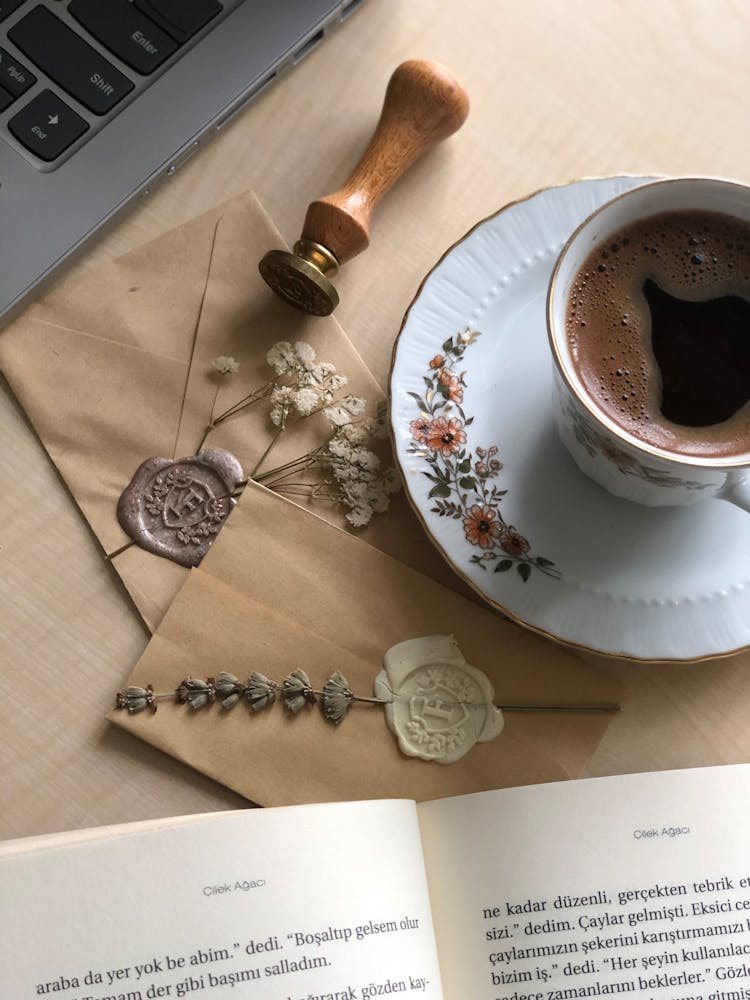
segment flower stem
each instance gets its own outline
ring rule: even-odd
[[[215,425],[213,423],[209,423],[206,427],[203,434],[200,442],[195,452],[196,455],[200,453],[202,450],[209,433],[213,430]]]
[[[621,708],[620,704],[609,702],[601,703],[579,704],[529,704],[501,705],[495,706],[506,712],[542,712],[546,711],[565,712],[580,712],[584,711],[605,712],[620,712]]]
[[[217,425],[236,413],[248,407],[268,395],[276,383],[269,382],[248,394],[224,411],[211,421],[212,427]]]
[[[220,385],[221,384],[217,383],[214,394],[213,400],[211,406],[209,419],[200,442],[195,452],[196,455],[201,451],[209,434],[213,429],[215,425],[214,420],[214,412],[219,391]]]
[[[283,428],[280,428],[273,437],[255,465],[248,477],[249,480],[254,480],[258,471],[276,443],[283,431]]]
[[[265,485],[270,489],[275,489],[291,477],[315,467],[317,463],[313,460],[308,461],[306,456],[306,459],[280,475],[276,475],[276,470],[272,470],[267,474],[257,480]]]
[[[320,447],[311,452],[307,453],[277,467],[261,474],[257,477],[253,476],[257,482],[265,484],[268,479],[275,477],[273,482],[279,482],[284,478],[310,467],[314,466],[318,461],[321,452],[324,448]]]
[[[353,701],[366,703],[384,706],[392,703],[393,702],[386,699],[353,695]]]
[[[315,484],[310,482],[301,481],[296,482],[272,483],[266,487],[272,490],[279,492],[283,491],[288,492],[295,490],[298,492],[307,491],[311,491],[315,488]]]
[[[128,541],[130,542],[124,544],[112,552],[105,554],[105,560],[110,561],[136,543],[132,540]]]
[[[300,483],[296,484],[283,484],[277,487],[267,487],[280,495],[303,496],[322,502],[336,503],[340,502],[340,498],[336,496],[326,495],[320,492],[316,492],[316,485],[309,483]]]
[[[220,383],[217,383],[211,407],[208,425],[210,427],[214,426],[213,425],[215,408],[219,392],[220,387]]]

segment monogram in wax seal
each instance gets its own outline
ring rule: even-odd
[[[502,712],[494,705],[494,691],[488,678],[481,671],[467,663],[453,636],[433,635],[404,641],[390,648],[384,655],[384,669],[375,679],[375,695],[385,703],[386,720],[404,754],[447,764],[460,760],[477,743],[494,739],[502,731],[504,723]]]
[[[198,565],[220,530],[235,503],[232,495],[243,479],[243,468],[234,456],[222,449],[207,449],[193,456],[176,460],[159,457],[151,458],[141,464],[118,502],[117,513],[120,524],[133,541],[142,548],[188,567]]]

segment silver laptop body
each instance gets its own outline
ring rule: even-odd
[[[219,11],[199,30],[179,0],[0,0],[0,105],[7,105],[0,113],[0,320],[5,320],[25,302],[43,280],[95,232],[198,152],[240,109],[299,61],[359,4],[353,0],[198,0]],[[174,21],[152,21],[150,3],[155,11],[174,11]],[[86,48],[77,48],[74,33]]]

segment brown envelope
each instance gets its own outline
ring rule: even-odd
[[[117,499],[142,461],[152,456],[185,457],[194,454],[201,441],[218,383],[217,414],[267,379],[271,372],[264,360],[269,346],[280,340],[305,340],[314,346],[320,360],[330,361],[350,379],[346,389],[375,403],[383,394],[334,318],[310,318],[279,301],[260,279],[257,264],[265,250],[284,243],[254,196],[241,196],[109,264],[93,270],[72,273],[0,336],[0,367],[106,553],[113,552],[128,541],[116,518]],[[184,568],[132,545],[112,561],[147,625],[154,629],[188,575]],[[465,589],[426,540],[403,496],[397,497],[387,518],[379,517],[360,536],[459,589]],[[265,408],[257,407],[221,424],[207,439],[206,447],[224,447],[235,455],[249,472],[269,442],[272,429]],[[320,414],[285,434],[274,449],[272,466],[304,453],[322,438],[324,419]],[[239,373],[219,383],[210,363],[216,355],[233,355],[241,364]],[[339,526],[346,525],[341,511],[318,505],[316,511]]]
[[[276,340],[305,340],[349,378],[347,389],[374,402],[383,394],[335,320],[304,317],[276,299],[257,275],[257,260],[281,239],[255,199],[245,195],[102,268],[72,274],[0,336],[0,366],[106,553],[128,541],[114,515],[118,497],[140,463],[150,456],[183,457],[194,453],[202,438],[218,383],[209,363],[217,354],[233,355],[241,364],[240,373],[219,384],[218,413],[268,377],[265,354]],[[178,596],[134,675],[168,688],[190,673],[201,676],[224,668],[242,676],[257,668],[281,677],[300,664],[318,681],[340,668],[359,692],[368,693],[387,645],[424,633],[453,631],[469,659],[492,675],[500,698],[595,699],[610,691],[610,683],[559,648],[507,624],[493,612],[455,593],[464,588],[427,540],[402,495],[360,535],[370,546],[260,487],[250,487],[199,569],[192,572],[134,546],[112,560],[146,622],[153,630]],[[433,795],[580,773],[608,721],[600,716],[509,717],[506,732],[494,745],[477,747],[462,764],[448,768],[402,759],[385,729],[380,709],[355,708],[351,719],[334,731],[313,714],[289,720],[277,711],[249,719],[245,704],[232,713],[185,716],[183,709],[163,704],[155,718],[116,716],[116,722],[256,801],[265,803],[384,794]],[[267,409],[258,407],[223,423],[205,443],[232,451],[249,471],[270,441]],[[295,457],[321,441],[323,417],[317,415],[283,437],[273,453],[276,463]],[[343,518],[335,509],[317,505],[314,512],[341,526]]]
[[[263,488],[252,484],[199,568],[192,571],[127,683],[153,686],[156,692],[171,692],[186,676],[205,677],[224,669],[244,680],[256,669],[277,681],[301,666],[318,689],[332,672],[340,669],[356,694],[369,696],[387,647],[421,635],[452,633],[469,662],[485,671],[493,681],[497,703],[539,702],[576,703],[612,699],[616,686],[610,679],[553,644],[504,621],[492,611],[456,593]],[[199,710],[163,701],[155,714],[114,711],[107,718],[262,806],[341,799],[407,796],[421,800],[509,785],[559,779],[580,774],[603,733],[609,716],[579,713],[506,713],[505,729],[495,741],[475,746],[461,761],[447,766],[402,756],[386,726],[382,707],[355,704],[337,728],[324,721],[316,707],[292,717],[277,703],[256,714],[243,702],[226,712],[217,704]]]

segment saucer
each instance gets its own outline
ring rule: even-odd
[[[750,516],[725,501],[710,499],[689,507],[647,508],[613,497],[581,474],[557,438],[553,413],[553,364],[547,341],[545,310],[547,287],[555,259],[572,231],[602,203],[653,178],[616,177],[582,181],[538,192],[476,225],[428,274],[407,313],[395,345],[390,382],[391,430],[406,492],[432,541],[455,571],[491,605],[532,630],[588,651],[646,660],[690,660],[724,655],[750,645]]]

